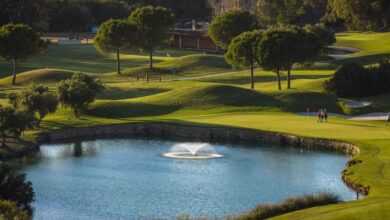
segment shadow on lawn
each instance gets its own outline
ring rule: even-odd
[[[298,92],[291,92],[283,93],[276,95],[276,98],[282,102],[283,102],[282,110],[290,112],[305,112],[308,107],[310,111],[315,111],[326,108],[328,112],[344,114],[343,110],[339,104],[339,100],[335,97],[331,95],[323,93],[306,91],[307,92],[300,91]]]
[[[169,89],[153,88],[144,89],[144,88],[129,89],[117,88],[109,88],[106,90],[97,97],[99,99],[115,100],[128,99],[142,97],[156,94],[169,91]]]
[[[177,111],[179,108],[179,106],[167,106],[152,104],[141,103],[125,102],[111,102],[109,103],[92,107],[86,111],[87,114],[99,117],[106,118],[111,118],[115,119],[119,118],[140,117],[155,116],[167,114]]]
[[[242,85],[249,84],[250,82],[249,71],[247,76],[243,76],[227,78],[205,78],[197,80],[197,81],[206,82],[216,82],[220,83],[238,85]],[[332,76],[331,74],[325,75],[302,75],[300,74],[294,75],[294,72],[292,72],[292,80],[309,79],[315,79],[328,78]],[[257,75],[254,77],[255,83],[276,82],[277,78],[276,79],[276,74],[274,75]],[[282,72],[282,80],[286,80],[286,74]]]

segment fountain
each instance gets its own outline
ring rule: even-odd
[[[171,158],[182,159],[205,159],[220,158],[224,156],[222,155],[217,153],[210,144],[206,143],[178,143],[180,144],[175,144],[168,153],[164,153],[163,156]]]

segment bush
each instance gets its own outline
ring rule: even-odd
[[[332,93],[339,97],[350,98],[358,98],[382,94],[390,92],[390,62],[382,62],[379,66],[375,67],[364,68],[363,66],[357,63],[348,63],[344,65],[339,69],[338,69],[334,75],[330,80],[325,82],[325,89],[330,93]]]
[[[29,219],[29,215],[27,211],[23,211],[19,209],[18,208],[14,202],[7,200],[0,200],[0,219],[15,220],[25,220]]]
[[[42,120],[47,114],[55,112],[57,108],[58,104],[58,100],[56,95],[54,92],[50,92],[49,87],[40,85],[31,84],[28,88],[24,89],[21,95],[21,105],[24,106],[27,111],[34,115],[34,114],[38,113],[37,126],[39,126]],[[14,104],[16,98],[9,94],[9,103],[13,104],[13,106],[18,106]]]
[[[72,108],[76,117],[80,117],[80,111],[86,109],[89,104],[93,102],[95,98],[98,93],[104,90],[104,87],[101,82],[92,78],[92,77],[85,74],[78,73],[73,75],[70,79],[61,81],[58,85],[58,89],[59,101],[63,106]]]
[[[338,203],[340,202],[338,196],[331,193],[320,193],[312,195],[307,195],[296,197],[292,197],[288,198],[280,203],[276,204],[267,204],[261,205],[257,207],[253,210],[249,212],[239,216],[235,219],[246,220],[255,220],[264,219],[291,212],[304,209],[313,207]]]
[[[34,200],[34,194],[31,182],[26,181],[26,175],[18,173],[3,165],[0,169],[0,200],[8,200],[14,202],[17,207],[23,209],[28,210],[30,209],[30,205]]]

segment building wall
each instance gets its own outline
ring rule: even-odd
[[[204,36],[182,35],[177,33],[173,34],[173,38],[172,47],[177,48],[193,49],[197,50],[212,51],[216,51],[217,49],[216,45],[213,42],[209,37],[205,36]]]

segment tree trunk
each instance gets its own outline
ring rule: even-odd
[[[78,118],[80,117],[79,111],[76,107],[74,110],[75,117]]]
[[[117,54],[117,74],[121,74],[120,58],[120,51],[118,48],[116,52]]]
[[[37,127],[40,127],[40,125],[42,121],[43,117],[39,116],[38,120],[37,121]]]
[[[287,88],[290,89],[291,89],[291,67],[288,68],[287,83]]]
[[[14,58],[13,65],[14,63],[13,68],[13,72],[12,85],[15,85],[16,83],[16,79],[17,65],[17,58]]]
[[[250,64],[251,78],[251,88],[253,91],[254,87],[254,75],[253,71],[254,73],[254,68],[253,63]]]
[[[150,81],[149,80],[149,74],[151,74],[153,67],[153,49],[150,49],[149,52],[149,70],[146,75],[146,82]]]
[[[278,70],[276,71],[278,83],[278,89],[281,90],[282,89],[281,85],[280,70]]]
[[[6,144],[6,136],[4,131],[1,131],[2,137],[2,147],[5,147],[6,146],[5,142]]]

